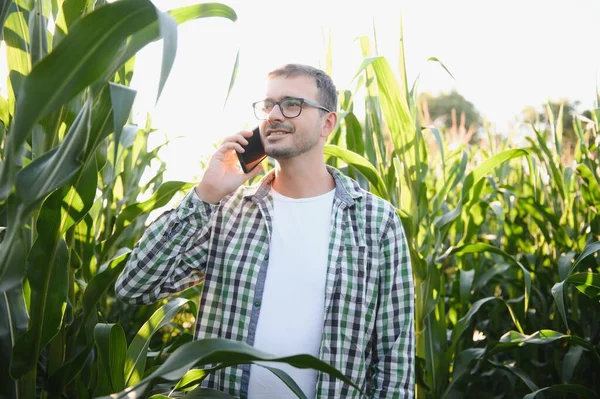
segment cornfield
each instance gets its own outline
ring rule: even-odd
[[[208,3],[161,12],[148,0],[123,0],[110,3],[100,0],[17,0],[0,2],[0,19],[9,72],[7,96],[0,96],[0,356],[0,398],[28,398],[156,397],[232,397],[198,387],[204,376],[220,368],[264,359],[318,369],[348,381],[339,371],[307,355],[276,359],[240,342],[191,339],[201,285],[152,306],[129,306],[115,299],[113,284],[146,226],[149,213],[168,204],[177,195],[194,187],[192,182],[162,181],[166,165],[147,141],[154,131],[150,117],[143,127],[132,124],[130,115],[136,92],[129,87],[135,68],[135,54],[151,41],[163,39],[163,57],[159,88],[164,87],[175,56],[178,24],[205,17],[237,18],[234,10],[222,4]],[[418,97],[418,81],[408,84],[401,38],[399,69],[393,70],[385,58],[372,53],[368,37],[361,40],[364,61],[357,69],[355,90],[340,90],[339,124],[326,147],[326,160],[396,207],[409,238],[415,283],[418,398],[499,397],[596,397],[600,389],[600,271],[598,258],[600,227],[600,136],[598,132],[600,109],[593,110],[591,119],[578,115],[572,120],[578,140],[568,164],[563,162],[562,113],[547,112],[550,123],[533,125],[525,146],[519,148],[488,130],[476,145],[451,140],[457,136],[424,124]],[[300,397],[304,396],[289,375],[278,375]]]

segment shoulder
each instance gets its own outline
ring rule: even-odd
[[[395,206],[385,199],[382,198],[361,187],[359,183],[353,179],[345,175],[340,171],[334,168],[329,168],[336,182],[336,185],[341,185],[342,189],[338,191],[341,198],[360,213],[380,224],[386,224],[391,221],[399,219]]]

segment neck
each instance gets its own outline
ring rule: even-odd
[[[271,186],[279,193],[290,198],[307,198],[321,195],[327,193],[335,188],[335,183],[333,177],[328,171],[323,161],[317,162],[308,162],[308,160],[297,159],[303,157],[298,157],[291,159],[278,161],[278,165],[275,171],[275,177]]]

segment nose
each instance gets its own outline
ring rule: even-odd
[[[282,121],[286,118],[283,115],[279,104],[275,104],[277,105],[274,105],[270,112],[267,116],[267,120],[271,123],[275,121]]]

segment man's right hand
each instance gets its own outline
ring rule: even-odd
[[[259,165],[247,174],[243,172],[239,166],[236,151],[241,153],[245,151],[242,145],[248,145],[247,137],[252,137],[253,131],[244,130],[235,135],[225,138],[220,146],[211,158],[204,173],[200,183],[195,187],[195,192],[199,198],[209,203],[216,204],[224,197],[234,191],[248,180],[257,175],[263,170],[262,165]]]

